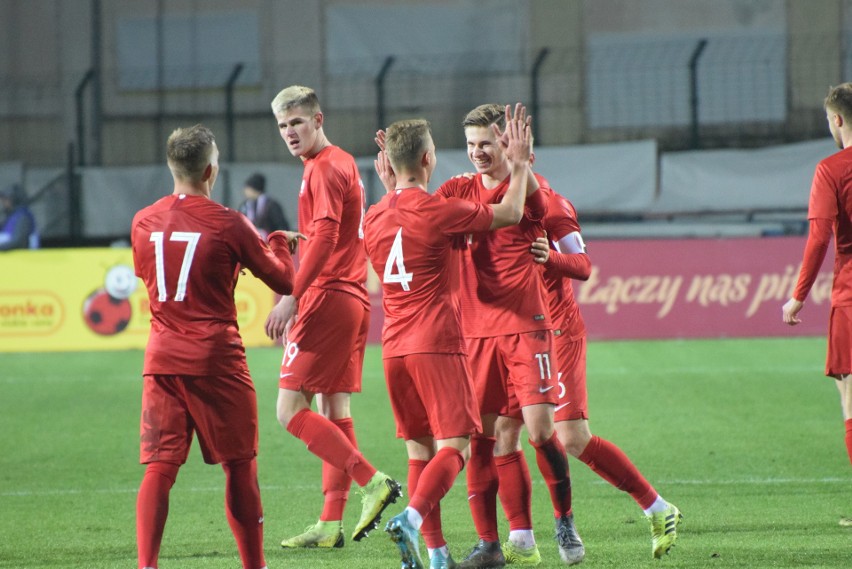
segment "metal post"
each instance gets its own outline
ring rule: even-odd
[[[550,52],[549,48],[543,47],[538,53],[532,67],[531,76],[531,94],[530,115],[536,118],[537,122],[535,130],[536,132],[536,142],[540,145],[542,141],[541,132],[541,128],[543,121],[539,120],[540,100],[540,93],[539,84],[541,67],[544,61]]]
[[[225,85],[225,109],[226,117],[227,149],[228,161],[232,163],[236,161],[236,146],[234,132],[234,112],[233,95],[236,82],[244,67],[242,63],[237,63],[234,67]]]
[[[703,38],[698,41],[689,60],[690,88],[691,129],[691,149],[697,149],[700,147],[699,126],[699,103],[697,73],[698,61],[709,41]]]
[[[92,0],[92,68],[94,72],[94,81],[92,95],[92,162],[96,165],[102,165],[102,120],[103,106],[102,102],[103,84],[102,48],[102,35],[101,0]]]
[[[86,162],[85,147],[85,114],[83,102],[83,96],[84,90],[94,77],[95,73],[94,69],[89,69],[84,76],[75,89],[76,125],[77,149],[77,162],[79,166],[84,166]]]
[[[375,80],[377,95],[377,131],[386,128],[385,97],[385,81],[388,73],[395,60],[394,56],[388,56],[384,61],[380,70]]]
[[[71,245],[79,245],[82,240],[82,214],[80,184],[79,177],[75,170],[74,157],[74,144],[69,142],[68,146],[66,174],[66,181],[68,189],[68,206],[69,236]]]

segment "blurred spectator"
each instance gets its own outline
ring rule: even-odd
[[[277,230],[289,230],[289,225],[282,207],[276,200],[265,193],[266,179],[264,175],[259,173],[254,173],[245,181],[243,190],[246,199],[240,205],[238,209],[252,222],[265,238],[270,233]]]
[[[0,233],[0,251],[16,249],[35,249],[39,247],[39,239],[34,216],[27,206],[27,198],[24,190],[18,183],[0,192],[0,200],[5,216]]]

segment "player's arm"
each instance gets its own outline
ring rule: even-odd
[[[560,275],[570,278],[583,281],[587,280],[591,274],[592,265],[589,257],[586,252],[584,243],[580,232],[573,232],[554,242],[556,249],[552,249],[547,237],[539,237],[531,244],[531,252],[534,257],[534,261],[556,271]]]
[[[240,215],[233,231],[240,243],[240,263],[247,268],[275,292],[281,294],[289,294],[293,291],[295,271],[287,240],[282,232],[273,232],[269,237],[268,246],[245,217]]]
[[[802,265],[796,287],[792,296],[782,308],[782,316],[784,323],[792,326],[802,322],[798,316],[817,276],[828,249],[833,231],[833,222],[828,219],[814,218],[810,220],[808,237],[806,242]]]
[[[530,121],[526,114],[526,108],[521,104],[517,102],[513,115],[510,115],[510,106],[506,105],[506,128],[503,134],[506,144],[506,153],[511,163],[511,172],[509,186],[500,203],[491,205],[494,215],[490,228],[491,230],[516,224],[520,221],[524,211],[531,149],[531,134]],[[495,126],[495,133],[500,137],[499,129]]]

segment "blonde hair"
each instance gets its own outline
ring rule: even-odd
[[[321,110],[318,98],[314,90],[308,87],[294,85],[286,88],[278,93],[271,103],[272,111],[276,114],[288,111],[294,107],[302,107],[312,115],[321,112]]]
[[[486,127],[496,123],[501,130],[505,128],[505,106],[493,103],[481,105],[468,112],[462,123],[463,127]]]
[[[168,165],[176,178],[183,181],[196,182],[200,181],[210,161],[215,144],[215,137],[210,129],[200,124],[193,126],[174,130],[167,140],[167,159]]]
[[[852,120],[852,83],[847,82],[830,88],[829,92],[824,101],[824,106],[826,110],[830,110],[842,116],[845,122]]]
[[[431,136],[431,127],[429,122],[423,119],[411,119],[394,122],[387,128],[385,140],[385,149],[392,166],[396,170],[413,170],[419,166],[422,155],[427,149],[427,144]]]

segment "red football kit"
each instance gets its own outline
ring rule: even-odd
[[[382,344],[387,383],[400,436],[409,439],[431,436],[440,439],[471,434],[480,428],[460,320],[458,249],[454,247],[455,237],[466,233],[487,231],[493,219],[493,210],[489,206],[455,198],[445,199],[415,187],[392,191],[368,210],[365,225],[365,245],[372,265],[382,281],[384,318]]]
[[[278,293],[286,294],[292,291],[294,269],[285,237],[274,234],[268,246],[245,216],[204,197],[181,194],[167,196],[138,212],[132,222],[131,237],[135,271],[147,287],[151,314],[151,329],[145,356],[140,462],[169,461],[182,464],[186,459],[193,430],[198,432],[199,443],[206,462],[211,463],[255,456],[257,448],[257,418],[255,393],[247,368],[244,349],[237,325],[234,291],[241,268],[246,268]]]
[[[462,251],[461,300],[463,330],[467,343],[481,414],[500,413],[520,416],[520,407],[535,404],[556,402],[556,375],[551,362],[551,323],[543,280],[543,268],[534,262],[529,252],[530,243],[545,233],[542,222],[547,207],[545,191],[539,190],[529,197],[520,223],[493,231],[468,234]],[[492,190],[483,186],[481,174],[470,178],[458,178],[447,181],[438,189],[437,194],[447,197],[458,197],[475,203],[492,204],[500,202],[508,188],[509,176]],[[508,396],[512,392],[519,405],[507,408]],[[549,185],[543,177],[536,175],[540,187],[545,188]]]
[[[352,156],[338,147],[332,145],[324,148],[314,157],[304,160],[304,172],[299,196],[298,217],[299,231],[308,237],[301,247],[300,264],[293,293],[299,300],[298,317],[289,334],[281,369],[279,387],[294,390],[305,390],[315,393],[359,392],[361,388],[361,372],[369,322],[369,301],[365,286],[367,261],[362,242],[365,201],[364,189],[357,166]]]
[[[793,297],[801,301],[805,300],[822,264],[833,232],[835,236],[835,255],[826,369],[826,375],[834,376],[852,373],[852,148],[846,148],[823,160],[817,165],[810,193],[808,218],[811,224],[801,271]]]
[[[562,265],[563,255],[556,250],[556,243],[565,237],[581,231],[574,207],[568,200],[554,191],[549,189],[549,205],[543,222],[551,247],[549,260],[545,267],[544,280],[548,294],[549,308],[553,324],[553,347],[555,355],[559,396],[554,412],[554,420],[588,419],[586,379],[586,328],[574,295],[570,269]]]

